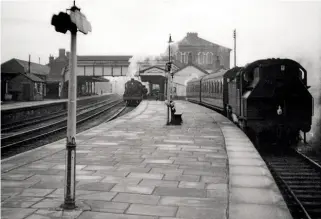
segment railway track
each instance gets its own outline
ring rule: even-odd
[[[22,121],[9,123],[5,124],[1,124],[1,134],[4,135],[8,135],[7,133],[14,131],[35,125],[59,118],[68,116],[67,115],[67,109],[65,110],[54,113],[52,113],[48,116],[46,116],[40,115],[42,116],[35,117],[28,119]],[[115,98],[110,99],[94,103],[88,103],[88,105],[77,107],[77,113],[79,113],[83,111],[89,110],[92,108],[107,104]]]
[[[292,151],[276,155],[262,155],[262,156],[270,170],[280,189],[291,213],[293,218],[321,219],[321,167],[319,164],[298,151],[292,150]]]
[[[13,154],[10,151],[15,151],[15,148],[23,148],[32,147],[31,144],[36,144],[39,146],[49,143],[47,139],[51,138],[55,140],[61,139],[67,128],[67,119],[66,114],[63,118],[42,124],[37,127],[20,132],[15,133],[7,136],[3,135],[1,141],[1,148],[3,157],[11,156],[12,155],[5,155],[8,150],[10,152],[7,154]],[[92,110],[87,109],[77,114],[77,132],[82,131],[89,128],[99,124],[103,121],[105,122],[113,119],[126,110],[126,106],[122,100],[108,100],[110,101],[90,109]],[[102,121],[95,121],[100,120]]]

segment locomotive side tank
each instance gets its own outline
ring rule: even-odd
[[[299,131],[306,132],[310,132],[313,112],[313,100],[312,95],[308,92],[307,79],[307,71],[298,63],[289,59],[267,59],[265,60],[259,60],[245,66],[237,71],[234,78],[228,82],[228,100],[227,105],[229,109],[229,116],[243,128],[255,132],[258,141],[266,141],[271,139],[271,135],[277,141],[287,141],[294,142],[298,140],[299,135]]]

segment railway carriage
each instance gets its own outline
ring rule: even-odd
[[[200,79],[191,79],[187,84],[187,88],[186,92],[187,96],[187,100],[192,101],[190,102],[200,103],[200,99],[201,97],[200,93],[201,89]]]
[[[223,95],[223,77],[227,70],[223,70],[218,73],[208,75],[201,78],[201,84],[203,89],[202,90],[200,102],[205,105],[216,108],[217,109],[221,111],[224,111]]]

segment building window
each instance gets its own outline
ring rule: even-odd
[[[213,62],[213,54],[214,53],[210,52],[208,53],[207,54],[207,64],[212,64]]]
[[[188,53],[184,53],[184,60],[186,61],[184,61],[187,65],[188,61]]]
[[[184,63],[185,59],[185,53],[181,53],[181,63]]]
[[[205,64],[205,53],[201,52],[199,54],[199,64]]]
[[[203,64],[206,64],[206,53],[203,53],[202,57],[203,61],[202,60]]]
[[[182,53],[178,52],[176,54],[176,60],[181,61],[181,54]]]

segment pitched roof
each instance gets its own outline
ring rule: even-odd
[[[129,61],[130,58],[132,58],[132,56],[77,56],[77,60],[80,61]]]
[[[31,62],[30,63],[30,73],[41,75],[48,75],[50,71],[50,68],[48,66],[35,63]],[[24,68],[25,72],[28,72],[29,66],[29,65],[28,61],[26,61],[14,58],[14,60],[15,60]]]
[[[230,48],[219,45],[211,42],[199,37],[197,33],[187,33],[187,35],[181,40],[176,43],[179,45],[184,45],[201,46],[218,46],[226,49],[231,50]]]
[[[61,82],[62,80],[62,76],[60,75],[49,75],[46,80],[46,82],[50,82],[48,83],[53,82],[51,83],[56,82]]]
[[[44,82],[44,81],[35,75],[30,73],[20,73],[32,81],[37,82]]]
[[[180,71],[190,66],[191,66],[197,69],[207,75],[210,73],[208,72],[196,65],[192,64],[188,64],[186,65],[182,68],[181,68],[176,71],[172,73],[175,74]]]
[[[54,60],[53,62],[48,64],[49,67],[50,65],[50,71],[49,76],[51,76],[56,77],[54,76],[59,75],[60,77],[62,69],[67,65],[68,65],[68,61],[64,60]]]
[[[143,72],[150,70],[148,69],[156,68],[160,70],[165,71],[165,68],[164,68],[157,66],[151,66],[142,70],[139,70],[139,73],[145,73]]]

